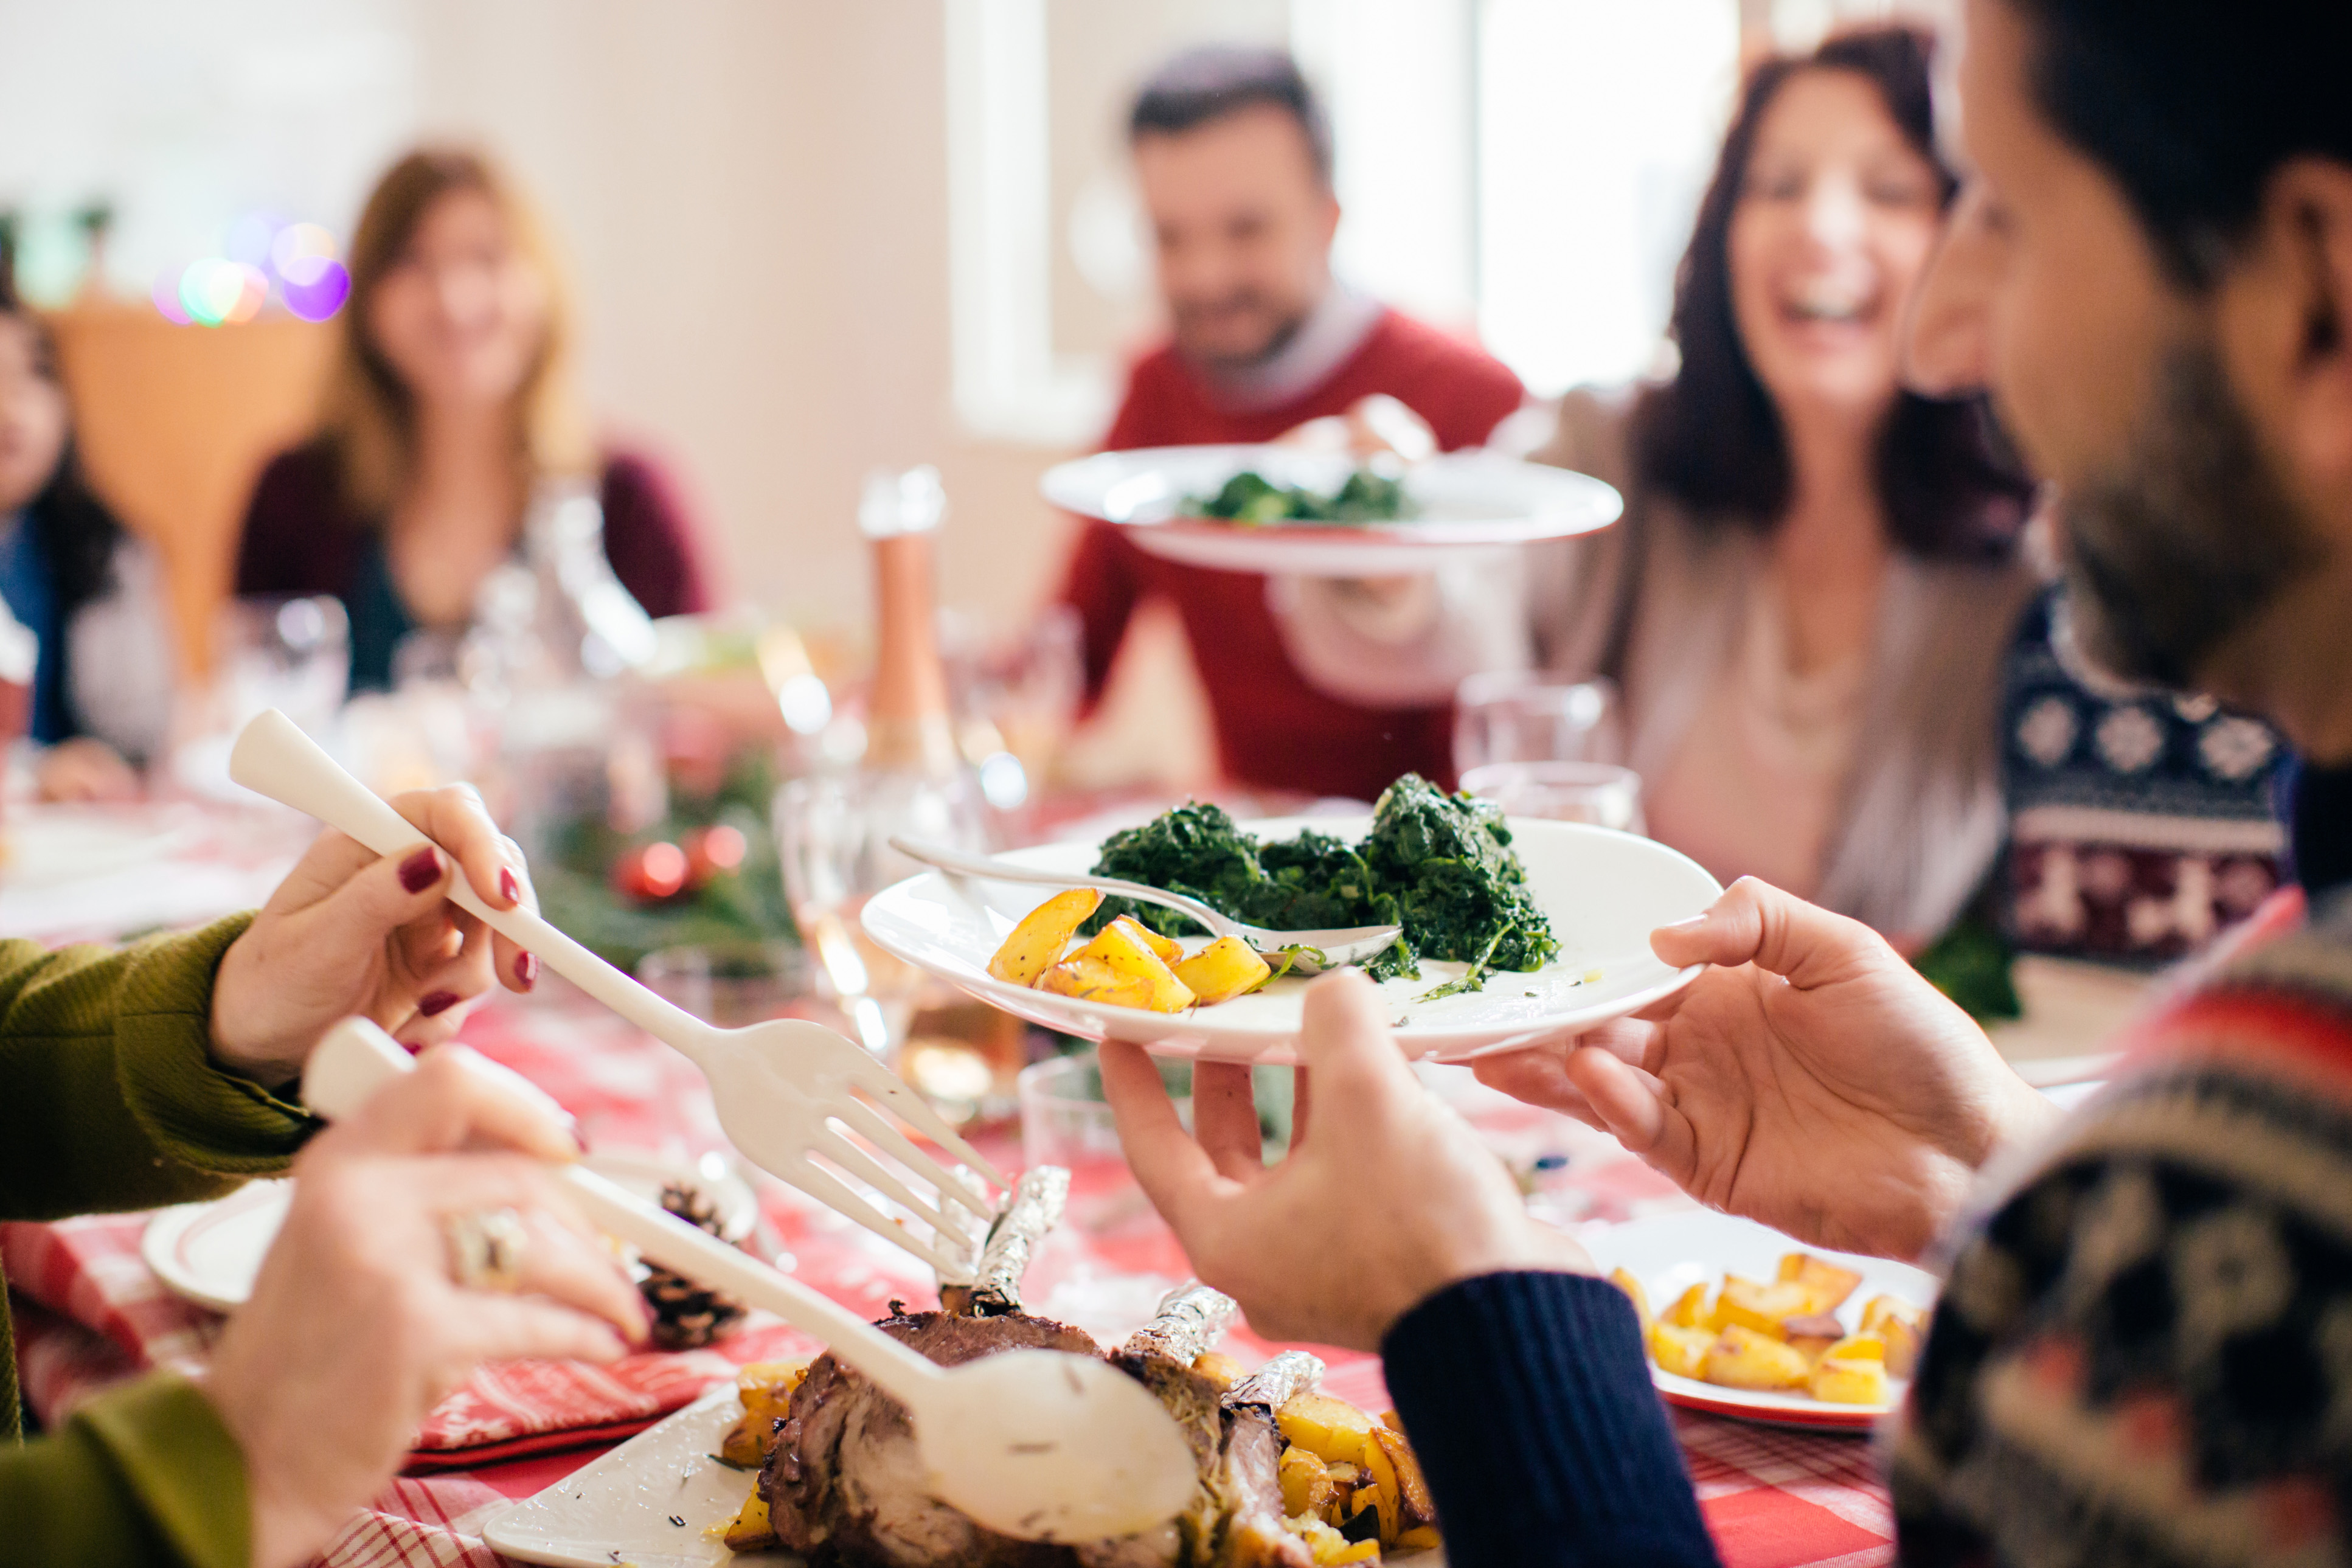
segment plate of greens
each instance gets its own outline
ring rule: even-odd
[[[1278,446],[1150,447],[1102,453],[1056,466],[1041,481],[1045,496],[1055,505],[1118,525],[1143,549],[1171,560],[1223,570],[1356,577],[1426,572],[1445,553],[1503,548],[1586,532],[1615,521],[1622,503],[1614,489],[1589,476],[1477,450],[1440,455],[1409,466],[1385,456],[1364,462],[1348,455]]]
[[[1698,971],[1665,966],[1648,949],[1653,929],[1704,911],[1722,889],[1697,863],[1646,838],[1583,825],[1501,816],[1490,804],[1439,791],[1410,774],[1384,793],[1372,817],[1276,818],[1236,823],[1217,806],[1195,802],[1107,837],[1015,850],[1009,858],[1029,868],[1112,876],[1189,893],[1244,920],[1285,930],[1400,922],[1405,941],[1367,966],[1385,999],[1398,1039],[1410,1057],[1454,1060],[1542,1045],[1646,1006],[1685,986]],[[1083,1038],[1131,1040],[1165,1054],[1276,1062],[1292,1060],[1305,980],[1284,973],[1232,999],[1164,1011],[1007,980],[990,968],[1024,919],[1055,895],[1052,889],[927,872],[887,888],[865,904],[864,929],[886,951],[1021,1017]],[[1208,946],[1206,934],[1172,912],[1108,901],[1069,938],[1074,963],[1108,921],[1130,913],[1195,958]]]

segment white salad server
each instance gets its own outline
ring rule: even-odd
[[[912,1089],[856,1044],[813,1022],[777,1019],[738,1029],[719,1029],[670,1004],[527,909],[498,911],[481,900],[461,872],[453,879],[448,899],[531,953],[583,991],[689,1058],[709,1081],[719,1119],[733,1146],[754,1163],[929,1263],[950,1283],[968,1280],[996,1203],[916,1144],[861,1094],[885,1107],[1001,1188],[1011,1184]],[[269,709],[246,725],[230,755],[234,781],[335,827],[382,856],[398,856],[429,842],[423,833],[334,762],[279,711]],[[818,1157],[901,1205],[930,1228],[927,1240],[814,1160]],[[845,1127],[937,1192],[936,1201],[920,1196],[908,1179],[844,1135]]]
[[[1173,1518],[1191,1501],[1198,1479],[1191,1447],[1170,1414],[1141,1384],[1100,1359],[1040,1349],[1005,1351],[950,1368],[938,1365],[830,1299],[576,1163],[561,1167],[562,1179],[589,1221],[656,1264],[776,1314],[816,1337],[909,1412],[931,1494],[992,1531],[1019,1539],[1080,1542],[1133,1534]],[[353,1017],[335,1026],[309,1058],[301,1086],[306,1105],[331,1121],[351,1116],[382,1086],[415,1067],[407,1052],[373,1024]]]

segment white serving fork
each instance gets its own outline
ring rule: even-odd
[[[755,1164],[929,1263],[946,1283],[970,1281],[982,1236],[998,1211],[990,1195],[920,1148],[881,1112],[886,1108],[1001,1189],[1011,1184],[912,1089],[856,1044],[812,1022],[779,1019],[732,1030],[715,1027],[666,1001],[529,910],[495,910],[480,900],[461,872],[453,879],[448,899],[541,960],[557,974],[692,1060],[709,1082],[719,1122],[735,1147]],[[421,831],[342,769],[278,710],[270,709],[246,725],[231,752],[230,774],[236,783],[319,819],[383,856],[398,856],[429,841]],[[884,1195],[923,1224],[929,1235],[920,1235],[844,1180],[843,1174]],[[898,1163],[896,1168],[850,1139],[851,1133]],[[920,1195],[917,1184],[933,1188],[936,1197]]]

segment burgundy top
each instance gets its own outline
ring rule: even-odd
[[[263,469],[247,508],[238,552],[235,590],[239,595],[328,594],[341,597],[352,619],[352,687],[361,689],[389,685],[392,647],[415,624],[394,592],[383,557],[381,520],[358,517],[343,502],[333,460],[315,441],[280,453]],[[698,612],[709,606],[693,531],[661,471],[642,456],[618,452],[607,455],[601,480],[604,551],[620,582],[652,616]]]
[[[1085,524],[1060,595],[1082,616],[1088,700],[1098,698],[1132,615],[1146,595],[1164,595],[1180,613],[1210,703],[1222,766],[1236,781],[1259,786],[1371,800],[1401,773],[1412,770],[1439,782],[1451,781],[1451,704],[1374,709],[1356,705],[1311,687],[1290,663],[1265,595],[1265,577],[1179,563],[1147,554],[1110,523]],[[1309,419],[1339,414],[1373,393],[1393,395],[1428,421],[1442,450],[1475,446],[1520,404],[1523,388],[1510,370],[1477,348],[1389,309],[1359,348],[1320,384],[1289,403],[1237,413],[1226,411],[1171,345],[1139,360],[1105,447],[1265,442]]]

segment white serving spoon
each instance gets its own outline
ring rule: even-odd
[[[932,1495],[998,1533],[1026,1540],[1082,1542],[1136,1533],[1174,1517],[1190,1502],[1198,1479],[1191,1447],[1169,1413],[1143,1385],[1102,1360],[1038,1348],[1007,1351],[951,1367],[940,1366],[828,1298],[579,1165],[561,1166],[561,1177],[588,1219],[653,1263],[774,1313],[824,1341],[835,1355],[874,1383],[908,1411]],[[370,1021],[351,1017],[337,1025],[311,1052],[301,1081],[305,1104],[330,1121],[350,1117],[387,1082],[415,1068],[407,1051]]]
[[[908,1138],[861,1093],[890,1110],[1002,1188],[1011,1184],[914,1090],[862,1047],[818,1024],[781,1019],[734,1029],[719,1029],[667,1002],[527,909],[499,911],[482,901],[461,873],[453,879],[447,899],[530,952],[589,995],[688,1058],[709,1081],[719,1122],[735,1148],[755,1164],[930,1264],[946,1282],[967,1281],[997,1205]],[[383,857],[400,856],[429,842],[423,833],[334,762],[281,712],[269,709],[250,721],[235,742],[228,771],[234,782],[332,826]],[[822,1165],[816,1156],[896,1202],[930,1228],[921,1237]],[[919,1196],[907,1180],[832,1125],[836,1121],[939,1193],[936,1203]]]

